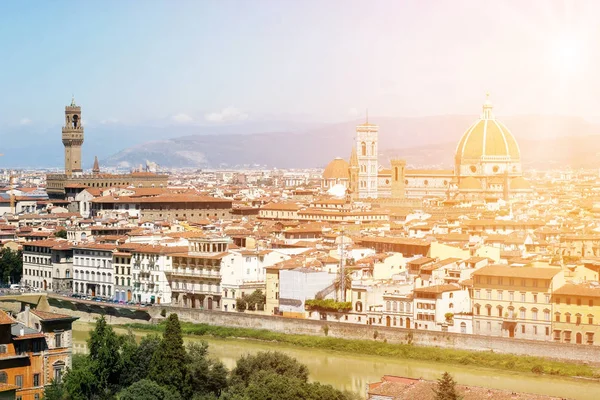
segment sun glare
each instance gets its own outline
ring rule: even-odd
[[[581,41],[576,38],[570,37],[565,37],[556,41],[553,50],[553,65],[554,67],[560,75],[566,77],[575,75],[582,70],[584,62],[584,56]]]

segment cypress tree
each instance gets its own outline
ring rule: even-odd
[[[181,393],[185,391],[184,384],[187,373],[186,352],[183,342],[181,327],[178,318],[176,314],[170,314],[167,320],[165,330],[162,341],[156,350],[152,358],[149,377],[154,381],[160,385]]]
[[[436,385],[433,389],[435,395],[434,400],[462,400],[462,396],[459,395],[456,390],[456,383],[452,377],[448,372],[444,372],[441,378],[439,378]]]

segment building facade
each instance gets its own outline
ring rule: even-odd
[[[74,293],[95,297],[101,297],[107,299],[112,299],[114,294],[114,270],[112,266],[113,258],[114,245],[90,243],[74,246],[73,253],[74,287]]]

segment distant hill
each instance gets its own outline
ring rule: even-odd
[[[166,167],[195,167],[199,168],[236,167],[255,165],[283,168],[299,168],[322,167],[336,156],[348,158],[353,144],[355,126],[362,121],[352,121],[299,131],[244,134],[213,134],[191,135],[164,140],[150,141],[124,149],[102,161],[103,165],[126,166],[143,164],[147,159]],[[582,118],[558,116],[518,116],[500,118],[511,130],[520,144],[524,166],[532,168],[544,168],[567,165],[574,167],[596,167],[600,160],[600,126],[589,123]],[[412,166],[448,168],[452,166],[455,148],[461,136],[476,118],[472,116],[434,116],[417,118],[371,118],[380,126],[380,161],[385,164],[393,155],[405,158]]]
[[[269,121],[244,121],[230,125],[206,126],[177,125],[169,122],[148,126],[113,123],[86,125],[83,159],[84,167],[91,168],[95,154],[101,159],[101,166],[136,166],[148,160],[165,167],[236,167],[250,165],[284,168],[323,167],[336,156],[348,158],[354,141],[355,126],[363,120],[332,124],[299,123],[273,120]],[[576,117],[527,115],[500,118],[511,130],[521,145],[524,165],[539,168],[563,165],[595,167],[598,160],[596,154],[600,153],[600,126]],[[380,125],[380,144],[381,162],[386,164],[391,156],[404,157],[411,165],[426,167],[451,167],[456,143],[478,116],[448,115],[410,118],[371,117],[371,121]],[[0,154],[0,167],[63,167],[63,151],[60,126],[40,127],[33,125],[3,128],[0,132]]]

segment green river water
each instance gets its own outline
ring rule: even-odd
[[[592,380],[526,374],[476,367],[424,361],[398,359],[378,356],[355,355],[346,353],[294,347],[289,345],[240,339],[221,339],[186,336],[183,341],[206,341],[209,345],[209,351],[212,356],[219,359],[230,369],[234,366],[237,359],[244,354],[273,350],[281,351],[297,359],[309,367],[311,379],[332,385],[339,389],[365,394],[366,385],[380,380],[383,375],[394,375],[435,380],[446,370],[461,384],[482,386],[521,392],[536,393],[581,400],[600,400],[600,383]],[[86,339],[92,324],[74,323],[73,343],[75,353],[87,353]],[[146,332],[135,331],[137,337],[145,336]],[[126,329],[116,328],[117,333],[125,333]]]

